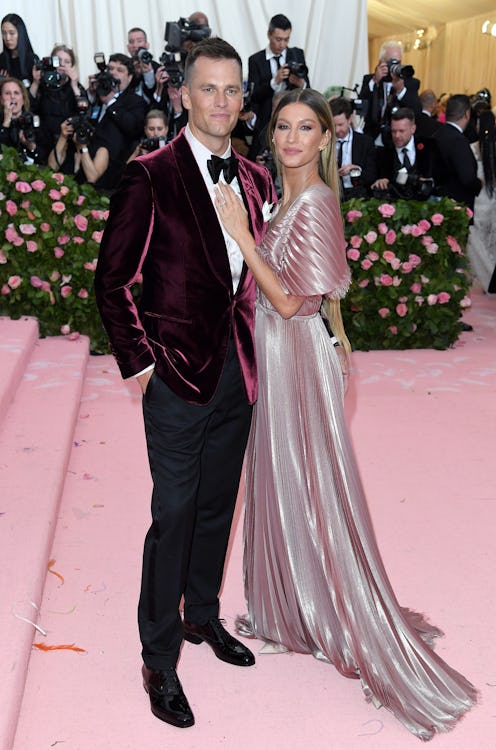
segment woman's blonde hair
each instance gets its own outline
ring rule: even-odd
[[[282,174],[273,139],[274,133],[281,110],[286,106],[293,103],[302,103],[309,107],[317,117],[322,129],[322,133],[328,132],[330,137],[324,149],[320,152],[318,169],[320,178],[333,190],[339,201],[339,177],[337,163],[335,130],[333,116],[327,99],[317,90],[296,88],[285,93],[278,102],[272,115],[269,127],[269,141],[278,173],[279,181],[282,187]],[[339,299],[333,299],[325,298],[322,303],[323,313],[327,320],[332,331],[338,342],[347,352],[351,352],[351,346],[346,335],[342,318]]]

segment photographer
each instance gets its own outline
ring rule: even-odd
[[[355,131],[352,126],[353,106],[351,101],[343,97],[338,97],[330,101],[330,106],[334,121],[336,140],[336,151],[340,181],[340,191],[342,200],[369,196],[370,187],[377,177],[376,151],[373,141],[369,136]]]
[[[35,66],[34,79],[30,91],[32,97],[31,104],[32,111],[40,116],[42,126],[40,130],[40,148],[45,159],[53,148],[59,136],[61,123],[76,112],[78,108],[78,98],[87,96],[84,87],[80,84],[75,55],[72,49],[61,43],[52,49],[50,57],[42,59],[40,63]]]
[[[142,156],[152,152],[166,145],[167,141],[168,123],[164,112],[157,109],[153,109],[148,112],[145,119],[144,132],[144,136],[140,141],[138,145],[128,160],[128,163],[139,156]]]
[[[413,67],[408,65],[402,65],[402,48],[400,42],[391,41],[383,44],[381,48],[379,61],[373,74],[368,74],[363,77],[362,85],[359,98],[368,102],[367,112],[365,116],[364,133],[372,137],[378,146],[384,146],[391,143],[390,124],[392,114],[397,108],[406,107],[412,109],[415,115],[420,114],[421,106],[418,94],[420,81],[413,77],[414,73]]]
[[[128,31],[128,39],[127,46],[128,52],[134,62],[135,78],[134,87],[135,93],[143,97],[148,105],[150,105],[155,85],[155,75],[158,65],[153,59],[152,55],[149,50],[149,45],[146,32],[137,26]]]
[[[0,146],[9,146],[17,149],[21,161],[29,163],[40,163],[40,155],[36,140],[36,118],[29,112],[29,97],[26,87],[18,79],[7,77],[0,80],[0,116],[1,120],[0,133]]]
[[[302,88],[310,86],[304,53],[302,49],[295,47],[288,47],[292,29],[291,23],[286,16],[279,14],[272,17],[270,21],[267,34],[269,42],[266,48],[249,57],[248,66],[248,86],[252,93],[252,102],[257,118],[255,130],[258,134],[270,120],[272,108],[272,98],[275,91],[282,91],[298,87]]]
[[[396,110],[391,117],[391,130],[392,144],[377,149],[379,179],[374,182],[371,187],[376,197],[394,200],[398,198],[426,201],[434,190],[434,176],[438,154],[435,142],[431,139],[420,139],[415,136],[416,128],[414,112],[407,107]]]

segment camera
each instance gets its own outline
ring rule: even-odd
[[[155,136],[157,137],[147,138],[145,137],[141,139],[140,144],[141,148],[149,153],[159,149],[166,145],[166,140],[165,136]]]
[[[164,38],[166,42],[166,51],[174,53],[181,51],[183,43],[188,40],[195,42],[200,41],[211,36],[211,31],[209,26],[192,24],[186,18],[181,18],[176,22],[166,22]]]
[[[95,125],[88,115],[89,104],[86,97],[77,97],[76,101],[78,112],[78,114],[70,117],[67,121],[74,129],[74,135],[79,143],[83,144],[87,144],[95,132]]]
[[[164,67],[169,76],[168,83],[175,88],[180,88],[184,79],[183,69],[180,60],[180,54],[178,53],[164,52],[160,58],[160,62]]]
[[[34,143],[35,140],[35,129],[39,127],[40,123],[39,117],[29,112],[25,112],[18,117],[12,120],[11,127],[16,134],[17,138],[14,135],[13,142],[18,140],[18,134],[22,129],[25,139]]]
[[[153,55],[146,48],[142,48],[140,47],[137,51],[135,57],[140,60],[143,64],[147,64],[147,65],[151,64],[151,63],[153,59]]]
[[[308,75],[308,70],[307,66],[300,62],[294,61],[287,61],[286,65],[289,69],[290,73],[298,77],[303,78]]]
[[[114,78],[108,70],[105,59],[105,55],[101,52],[94,53],[94,61],[99,71],[99,72],[94,78],[96,85],[96,95],[101,98],[106,96],[120,86],[119,80]]]
[[[254,87],[254,82],[249,83],[248,81],[243,81],[243,103],[242,112],[250,112],[252,108],[252,95]]]
[[[41,71],[41,83],[46,87],[53,90],[61,87],[67,80],[67,76],[63,73],[59,72],[58,69],[60,66],[60,60],[58,56],[52,56],[44,57],[40,60],[36,55],[34,59],[34,66],[36,69]]]
[[[397,58],[392,58],[386,62],[389,74],[386,78],[386,80],[391,80],[391,76],[395,76],[405,80],[413,77],[415,72],[413,66],[407,65],[402,64]]]

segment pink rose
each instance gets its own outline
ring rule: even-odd
[[[396,239],[396,232],[392,229],[391,229],[386,233],[385,238],[385,240],[386,244],[391,245],[395,243]]]
[[[59,259],[64,256],[65,253],[63,249],[57,246],[54,249],[54,256],[58,259]]]
[[[31,184],[32,187],[35,191],[40,192],[44,190],[46,186],[46,183],[42,180],[40,179],[36,179],[38,180],[34,180]]]
[[[437,244],[434,242],[433,242],[428,245],[427,245],[426,249],[429,254],[435,254],[437,253],[439,248]]]
[[[392,282],[393,286],[396,287],[397,287],[402,283],[400,278],[398,276],[394,276]]]
[[[25,210],[29,209],[30,205],[30,201],[28,200],[23,200],[21,203],[21,208],[23,208]],[[30,218],[33,218],[33,216],[31,213]]]
[[[11,172],[8,173],[7,178],[6,178],[8,182],[15,182],[18,178],[18,176],[16,172],[11,171]]]
[[[380,283],[384,286],[390,286],[393,284],[393,280],[391,276],[388,274],[382,274],[379,278]]]
[[[42,285],[42,280],[37,276],[33,275],[32,277],[31,275],[30,281],[31,285],[35,288],[40,288]]]
[[[380,222],[378,226],[378,230],[381,235],[385,235],[387,233],[388,229],[387,225],[383,222]]]
[[[404,262],[403,264],[402,262],[401,268],[402,272],[406,274],[407,273],[411,273],[412,269],[413,271],[413,266],[409,263],[408,262]]]
[[[102,238],[103,232],[104,231],[94,231],[92,234],[92,239],[99,244],[100,244]]]
[[[349,223],[353,223],[354,221],[362,216],[362,212],[357,210],[351,210],[347,212],[346,217],[346,218]]]
[[[372,263],[368,258],[366,258],[361,262],[361,266],[363,270],[367,270],[371,268],[373,264]]]
[[[401,303],[396,306],[396,312],[399,317],[405,317],[407,314],[408,310],[407,306],[403,303]]]
[[[65,211],[65,204],[62,202],[58,201],[53,203],[52,204],[52,209],[55,213],[60,215],[61,214]]]
[[[74,236],[72,239],[72,241],[76,244],[82,244],[85,242],[84,238],[83,238],[79,236]]]
[[[53,188],[49,191],[49,196],[51,200],[56,201],[60,200],[61,196],[61,192]]]
[[[70,339],[68,340],[74,341],[80,338],[80,333],[77,331],[73,331],[75,332],[70,333],[68,338]]]
[[[370,260],[374,262],[378,260],[379,259],[379,255],[377,252],[373,251],[369,251],[367,254],[367,256]]]
[[[50,283],[46,281],[42,281],[41,284],[41,289],[46,292],[50,292],[51,288],[51,287]]]
[[[11,200],[7,200],[5,206],[7,212],[10,216],[14,216],[17,212],[17,206],[15,202]]]
[[[378,236],[376,232],[372,230],[371,230],[365,235],[365,239],[368,244],[373,244],[377,240],[377,236]]]
[[[436,304],[437,302],[437,295],[435,294],[429,294],[427,298],[427,301],[428,305],[432,306]]]
[[[394,206],[386,203],[382,204],[378,208],[379,213],[384,217],[390,217],[394,215],[395,211],[396,210]]]
[[[30,184],[24,181],[18,181],[15,186],[16,190],[21,193],[24,194],[28,193],[32,191],[32,188]]]
[[[49,279],[53,282],[57,281],[60,277],[60,273],[56,270],[54,270],[50,275]]]
[[[90,212],[91,215],[93,219],[98,220],[102,219],[103,217],[103,211],[94,209],[93,208]]]
[[[380,308],[378,311],[378,313],[383,319],[387,317],[390,313],[390,310],[387,308]]]
[[[84,288],[81,288],[78,293],[78,297],[82,299],[87,299],[89,295],[88,291]]]
[[[10,294],[11,291],[8,285],[7,284],[3,284],[0,291],[1,294],[4,295]]]
[[[13,275],[9,277],[7,281],[8,285],[11,289],[15,289],[19,287],[21,285],[22,281],[21,277],[18,275]]]
[[[36,242],[29,239],[26,243],[26,247],[27,251],[32,253],[37,251],[38,250],[38,246]]]
[[[422,235],[423,233],[421,229],[418,225],[413,225],[411,229],[411,235],[414,237],[418,237]]]
[[[467,206],[466,209],[466,213],[469,218],[472,218],[474,214],[472,210]]]
[[[31,224],[20,224],[20,230],[23,234],[27,235],[31,235],[35,233],[36,233],[36,228]]]
[[[71,293],[72,291],[72,287],[69,285],[63,285],[61,289],[61,295],[63,298],[67,298]]]
[[[84,269],[92,271],[95,271],[97,263],[96,262],[96,258],[94,261],[90,262],[85,262],[84,265]]]
[[[451,298],[450,294],[446,292],[440,292],[438,295],[438,303],[440,304],[444,304],[448,303]]]
[[[395,326],[390,326],[388,330],[394,335],[397,335],[397,327]]]
[[[44,222],[40,224],[40,227],[43,232],[49,232],[50,230],[50,226],[48,223]]]
[[[421,238],[422,245],[424,245],[426,247],[433,242],[433,238],[431,236],[427,235],[426,235]]]
[[[436,226],[440,225],[444,220],[444,216],[440,213],[436,213],[431,216],[431,222]]]
[[[415,298],[415,302],[420,306],[423,304],[424,300],[425,299],[421,296],[416,296]]]
[[[462,251],[460,246],[456,239],[452,236],[448,235],[446,238],[446,240],[453,252],[457,253],[462,254]]]
[[[353,235],[351,238],[350,243],[353,248],[360,248],[360,247],[362,243],[362,239],[361,237],[357,235]]]
[[[59,236],[57,239],[57,243],[60,245],[62,245],[67,244],[70,240],[70,236],[66,234],[66,235]]]
[[[57,183],[57,184],[61,185],[64,181],[64,175],[60,173],[53,173],[52,176]]]
[[[19,236],[16,230],[12,224],[10,224],[5,231],[5,236],[8,242],[13,243],[11,244],[16,244],[16,240],[20,237]]]
[[[69,190],[69,188],[65,185],[61,187],[60,190],[61,195],[64,196],[68,194]]]
[[[394,252],[386,250],[386,251],[383,252],[383,257],[386,262],[391,263],[391,262],[395,257],[395,256]]]
[[[84,203],[85,199],[86,199],[84,195],[79,195],[76,201],[76,205],[80,206]]]
[[[421,281],[424,285],[425,284],[429,283],[430,279],[424,275],[421,275]]]
[[[421,262],[421,258],[418,255],[414,254],[410,254],[409,257],[408,261],[411,265],[414,268],[418,266]]]
[[[4,253],[0,249],[0,264],[5,264],[7,263],[7,259]]]
[[[421,230],[423,234],[429,230],[431,226],[430,222],[426,219],[422,219],[418,222],[418,226]]]
[[[62,335],[68,335],[70,332],[70,325],[66,324],[65,324],[61,326],[60,331]]]
[[[410,286],[410,290],[413,294],[417,294],[420,293],[421,289],[422,288],[420,283],[416,282]]]
[[[355,261],[359,259],[360,258],[360,254],[358,250],[354,248],[351,248],[347,250],[347,257],[351,260]]]
[[[366,288],[364,287],[368,286],[370,280],[368,279],[363,279],[363,280],[359,282],[358,286],[361,288]]]
[[[401,227],[401,232],[406,235],[411,235],[412,225],[411,225],[408,224]]]

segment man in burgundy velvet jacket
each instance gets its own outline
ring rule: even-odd
[[[275,202],[274,186],[267,170],[231,153],[230,135],[243,104],[241,62],[238,53],[223,40],[212,38],[199,42],[188,55],[182,92],[189,117],[187,128],[167,146],[130,163],[119,188],[112,198],[110,214],[102,243],[95,282],[97,302],[123,377],[137,376],[143,391],[143,408],[149,458],[153,481],[152,524],[145,539],[142,581],[138,615],[142,645],[144,686],[149,695],[152,712],[159,718],[178,727],[192,726],[194,718],[175,669],[183,638],[193,643],[207,642],[219,659],[243,667],[254,663],[253,654],[224,629],[219,619],[219,592],[253,403],[258,393],[253,335],[255,283],[236,244],[223,232],[214,205],[216,164],[245,202],[257,243],[264,235],[264,205]],[[142,273],[142,295],[137,307],[130,289]],[[184,621],[178,608],[184,595]]]

